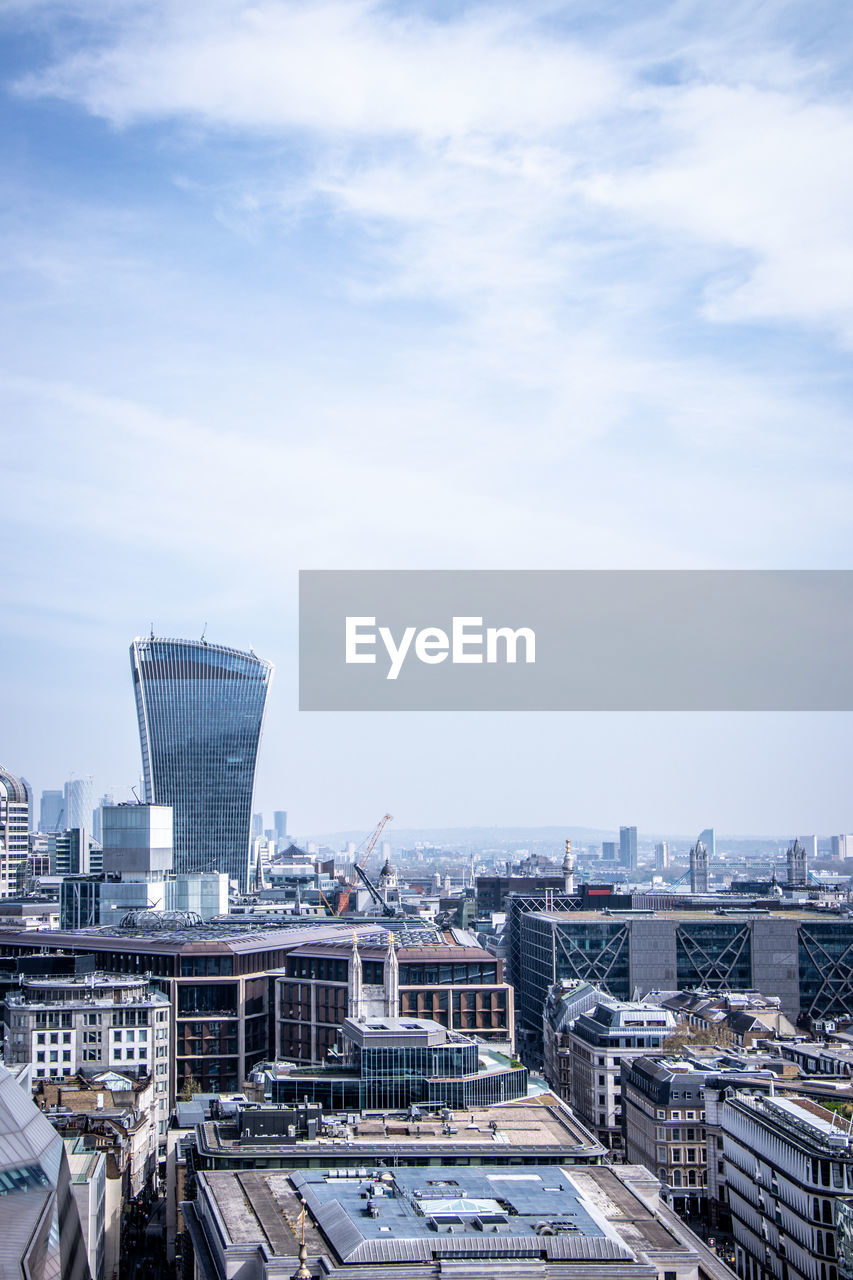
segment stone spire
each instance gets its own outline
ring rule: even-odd
[[[574,876],[575,866],[574,859],[571,853],[571,843],[570,839],[566,839],[565,844],[565,852],[562,864],[562,870],[564,883],[563,885],[564,893],[569,895],[574,893]]]
[[[389,930],[387,935],[388,945],[385,960],[385,976],[384,980],[385,992],[385,1015],[391,1017],[399,1016],[399,966],[394,943],[393,933]]]
[[[355,1019],[364,1017],[363,973],[356,932],[353,929],[348,981],[348,1016]]]

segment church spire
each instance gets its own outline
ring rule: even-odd
[[[393,932],[389,930],[387,936],[388,944],[385,961],[385,1015],[391,1017],[397,1017],[399,1013],[399,966],[395,949]]]
[[[348,1016],[355,1019],[363,1018],[364,1014],[363,975],[361,959],[358,948],[357,933],[353,929],[348,981]]]

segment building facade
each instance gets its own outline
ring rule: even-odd
[[[620,1001],[655,991],[696,990],[760,991],[765,996],[778,998],[782,1011],[793,1022],[853,1017],[853,986],[848,979],[853,958],[853,919],[837,911],[763,909],[759,912],[732,909],[711,913],[708,909],[610,912],[579,910],[577,899],[554,900],[554,909],[546,909],[545,894],[507,898],[507,941],[508,975],[515,988],[519,1028],[534,1044],[541,1045],[542,1015],[549,987],[563,979],[586,979]]]
[[[25,783],[0,765],[0,898],[12,897],[22,889],[29,849],[29,800]]]
[[[576,1019],[568,1033],[572,1108],[607,1148],[618,1150],[623,1146],[621,1083],[622,1064],[651,1051],[660,1051],[664,1041],[676,1028],[676,1019],[670,1011],[651,1005],[615,1001],[608,1004],[600,1003]]]
[[[853,1196],[853,1140],[832,1112],[803,1097],[758,1097],[738,1092],[726,1099],[722,1109],[723,1140],[729,1203],[736,1246],[736,1265],[743,1280],[838,1280],[838,1223],[841,1206]]]
[[[146,800],[152,804],[172,806],[174,819],[174,867],[180,873],[219,871],[235,881],[240,892],[248,890],[252,804],[256,763],[272,666],[252,653],[206,643],[152,637],[135,639],[131,647],[131,665],[136,699]]]

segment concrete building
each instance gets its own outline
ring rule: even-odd
[[[806,1097],[758,1097],[738,1092],[727,1098],[722,1109],[723,1139],[729,1202],[735,1239],[738,1274],[746,1280],[837,1280],[839,1202],[849,1201],[853,1191],[853,1143],[845,1125],[839,1125],[836,1115]]]
[[[720,1044],[731,1043],[749,1047],[759,1040],[780,1037],[794,1037],[797,1029],[783,1011],[778,997],[766,997],[759,992],[736,992],[699,990],[694,992],[656,993],[653,998],[664,1007],[672,1010],[678,1019],[702,1031],[712,1031],[718,1035]]]
[[[672,1012],[657,1006],[639,1003],[615,1002],[600,1003],[576,1019],[569,1032],[570,1082],[572,1106],[578,1116],[609,1149],[622,1149],[623,1143],[621,1096],[621,1067],[623,1062],[662,1048],[664,1040],[675,1030],[676,1020]]]
[[[669,868],[670,854],[670,850],[668,842],[659,842],[655,844],[655,872],[660,873]]]
[[[164,1137],[169,1118],[171,1053],[170,1044],[170,1011],[168,998],[143,979],[96,972],[80,975],[22,976],[20,990],[7,995],[4,1005],[4,1060],[10,1064],[32,1062],[34,1079],[60,1081],[81,1073],[92,1077],[113,1070],[132,1079],[153,1078],[152,1096],[156,1112],[155,1134]]]
[[[600,1003],[608,1003],[608,998],[600,989],[587,982],[579,980],[568,980],[555,984],[548,990],[543,1017],[543,1075],[548,1084],[563,1101],[571,1102],[571,1061],[570,1034],[573,1023],[581,1014],[590,1010]]]
[[[548,1280],[571,1276],[587,1280],[605,1270],[619,1280],[723,1280],[722,1264],[657,1201],[657,1183],[646,1170],[635,1168],[526,1166],[523,1173],[509,1174],[504,1165],[465,1167],[446,1159],[427,1170],[402,1166],[356,1170],[310,1169],[242,1174],[207,1172],[198,1174],[196,1202],[183,1204],[198,1280],[218,1280],[239,1270],[260,1280],[319,1275],[350,1280],[388,1273],[400,1280],[430,1280],[453,1275],[513,1280],[530,1274]]]
[[[29,800],[25,783],[0,765],[0,898],[12,897],[22,891],[29,848]]]

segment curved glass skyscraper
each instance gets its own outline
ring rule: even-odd
[[[173,807],[175,871],[179,872],[220,871],[236,881],[241,892],[248,890],[248,880],[252,799],[256,761],[272,665],[253,654],[200,641],[154,638],[135,638],[130,651],[141,743],[146,802]]]

